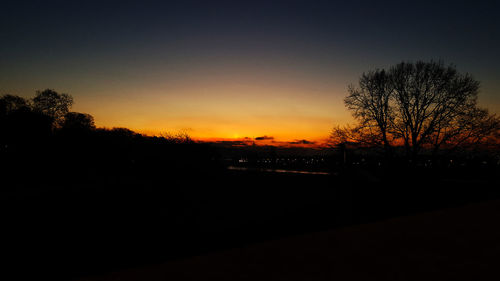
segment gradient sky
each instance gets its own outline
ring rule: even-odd
[[[120,126],[151,134],[184,131],[196,138],[231,138],[272,136],[277,140],[289,141],[297,139],[316,140],[327,137],[333,125],[349,122],[351,118],[342,101],[349,83],[356,83],[362,71],[388,67],[404,60],[433,59],[455,64],[460,72],[469,72],[482,83],[479,103],[500,114],[500,6],[499,1],[273,1],[255,1],[164,1],[160,3],[144,1],[32,1],[11,1],[0,5],[0,94],[8,93],[31,97],[37,89],[49,88],[72,95],[76,101],[73,110],[92,114],[98,126],[114,127]]]

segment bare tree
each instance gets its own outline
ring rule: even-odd
[[[442,62],[425,62],[419,61],[415,63],[403,62],[390,68],[389,71],[377,70],[361,76],[358,88],[349,87],[349,94],[344,100],[347,108],[353,111],[353,115],[359,123],[355,126],[356,130],[350,130],[350,135],[364,138],[368,137],[371,142],[374,137],[379,139],[387,152],[395,145],[401,144],[405,145],[407,157],[412,160],[416,159],[422,148],[432,149],[435,155],[443,146],[454,147],[472,143],[478,143],[499,131],[500,125],[499,118],[488,113],[486,109],[479,108],[477,104],[480,83],[470,75],[458,73],[454,66],[444,66]],[[360,129],[375,128],[375,134],[359,134]],[[334,131],[338,136],[340,131],[338,127]],[[349,131],[344,129],[344,134]]]
[[[391,153],[390,126],[393,116],[392,107],[390,106],[391,96],[393,89],[390,77],[385,70],[376,70],[368,73],[363,73],[359,81],[359,86],[357,87],[350,85],[348,89],[349,93],[344,102],[347,108],[353,112],[353,116],[358,120],[359,124],[353,128],[336,128],[336,134],[355,139],[359,142],[382,143],[387,156]]]
[[[407,152],[408,157],[414,160],[422,148],[428,146],[432,147],[435,154],[443,144],[450,144],[459,145],[477,137],[491,133],[485,121],[497,119],[493,116],[490,116],[486,110],[478,108],[477,101],[480,83],[470,75],[458,73],[454,66],[444,66],[442,62],[424,62],[420,61],[415,63],[401,63],[391,68],[390,74],[394,88],[395,112],[395,118],[392,126],[394,134],[403,139]]]
[[[433,155],[437,155],[441,148],[446,148],[447,151],[453,151],[459,148],[466,148],[475,146],[479,146],[490,140],[499,134],[500,120],[496,115],[490,115],[487,109],[471,107],[458,114],[457,118],[448,123],[440,124],[435,131],[430,137],[430,143]]]
[[[377,128],[371,127],[344,125],[346,126],[338,126],[334,127],[330,135],[329,144],[332,148],[341,144],[351,143],[355,143],[359,144],[363,146],[383,146],[382,140],[383,138]]]

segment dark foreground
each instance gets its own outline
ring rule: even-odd
[[[108,178],[104,181],[75,184],[71,182],[62,185],[30,187],[4,193],[1,199],[2,232],[3,280],[32,279],[68,280],[100,275],[148,265],[152,267],[110,276],[118,280],[129,275],[130,280],[197,279],[293,279],[324,279],[336,276],[376,278],[370,275],[379,273],[380,279],[433,279],[469,276],[454,272],[465,271],[478,277],[484,273],[472,271],[489,269],[498,254],[498,228],[499,209],[496,201],[481,205],[376,224],[279,240],[291,236],[315,232],[452,207],[499,198],[497,171],[476,171],[471,178],[456,170],[448,176],[440,172],[438,176],[424,172],[379,174],[361,169],[354,169],[336,176],[232,171],[194,175],[173,180],[154,178],[130,177]],[[266,241],[275,241],[227,252],[222,251]],[[415,269],[420,262],[424,267],[420,272]],[[191,259],[212,252],[221,253]]]
[[[138,280],[150,281],[163,280],[403,280],[498,280],[500,276],[498,269],[500,262],[500,227],[497,222],[500,218],[500,201],[490,201],[463,207],[436,211],[409,217],[401,217],[380,222],[309,234],[273,241],[172,262],[83,279],[87,281]]]

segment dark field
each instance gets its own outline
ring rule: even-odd
[[[389,219],[383,221],[300,235],[274,240],[164,263],[140,267],[81,279],[87,281],[127,281],[146,280],[150,281],[171,280],[327,280],[379,280],[384,281],[395,280],[498,280],[498,271],[500,242],[497,238],[500,234],[500,227],[495,223],[500,217],[500,208],[499,201],[495,200],[414,215]]]
[[[7,261],[2,274],[13,274],[19,279],[48,277],[52,280],[71,279],[192,256],[297,234],[313,232],[449,207],[460,206],[473,202],[499,198],[497,167],[473,170],[451,169],[388,173],[381,170],[354,168],[329,175],[290,174],[284,173],[218,170],[210,173],[197,173],[169,180],[160,174],[110,176],[101,182],[71,183],[23,188],[4,192],[1,199],[2,229],[2,252]]]

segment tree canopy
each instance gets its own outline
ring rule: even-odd
[[[73,103],[73,98],[67,94],[60,94],[53,90],[47,89],[43,91],[37,91],[34,99],[26,99],[22,97],[8,94],[0,96],[0,144],[7,145],[23,143],[35,143],[45,139],[53,133],[54,129],[59,129],[64,125],[68,127],[81,127],[94,128],[92,116],[86,114],[68,113]]]
[[[0,98],[0,116],[5,116],[11,113],[21,109],[29,107],[29,101],[21,97],[13,95],[8,94],[1,97]]]
[[[479,107],[477,103],[480,83],[469,74],[460,74],[453,65],[446,66],[441,62],[429,62],[418,61],[414,63],[404,61],[388,69],[377,69],[361,75],[358,86],[350,85],[348,89],[348,94],[344,100],[346,106],[352,113],[357,122],[355,126],[336,127],[331,135],[339,141],[351,141],[382,145],[387,155],[391,155],[394,146],[403,145],[409,159],[415,160],[418,154],[425,148],[429,149],[435,154],[444,147],[451,149],[468,144],[478,144],[499,131],[500,127],[500,121],[498,117],[489,113],[487,109]]]
[[[43,91],[37,91],[35,96],[33,99],[33,109],[36,111],[51,117],[54,121],[54,126],[60,126],[63,121],[65,116],[69,111],[73,103],[73,98],[69,95],[64,93],[60,94],[55,91],[50,89],[47,89]]]
[[[78,131],[86,130],[90,130],[95,129],[95,126],[94,119],[90,114],[75,112],[68,112],[65,116],[62,125],[62,129],[67,130],[80,130]]]

